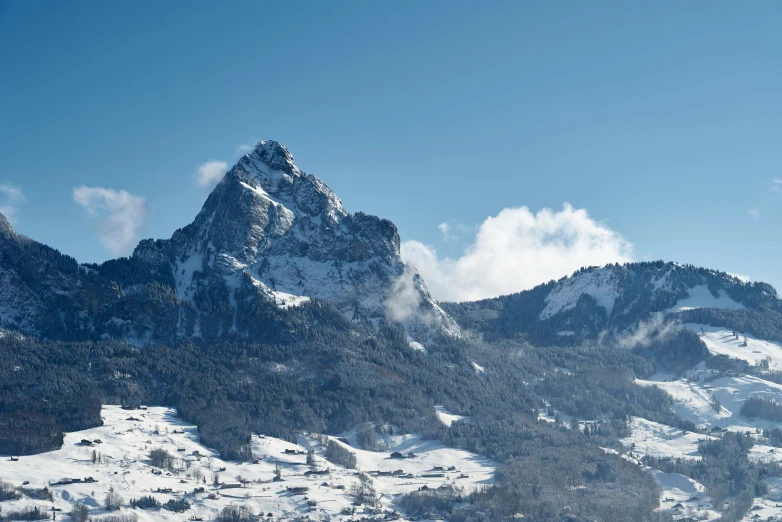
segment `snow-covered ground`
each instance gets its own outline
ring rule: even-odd
[[[687,324],[686,326],[699,334],[711,353],[718,354],[723,354],[733,358],[747,361],[750,365],[759,365],[761,361],[768,360],[770,370],[782,370],[782,348],[780,344],[762,340],[738,332],[739,338],[737,339],[732,330],[697,324]],[[746,339],[746,347],[744,345]]]
[[[632,455],[639,459],[644,456],[678,458],[699,460],[701,458],[698,454],[698,445],[700,441],[714,438],[709,436],[679,429],[638,417],[633,417],[631,421],[631,435],[621,441],[624,446],[633,449]]]
[[[546,320],[561,312],[574,308],[581,297],[586,294],[593,298],[598,305],[604,308],[608,317],[612,315],[618,298],[622,293],[622,282],[616,272],[609,267],[581,271],[568,278],[557,282],[545,298],[545,306],[539,315],[540,320]],[[680,299],[664,312],[673,313],[700,308],[714,308],[735,310],[746,308],[742,304],[729,297],[724,289],[719,289],[716,296],[711,292],[706,284],[700,284],[686,289],[688,297]],[[654,292],[671,291],[670,270],[660,277],[651,279]],[[563,330],[558,335],[570,335],[571,331]]]
[[[424,345],[416,341],[410,341],[409,343],[409,347],[414,350],[419,351],[426,353],[426,349]]]
[[[548,402],[546,402],[545,407],[540,410],[538,414],[537,420],[552,423],[556,423],[558,419],[563,426],[570,428],[573,418],[572,416],[563,413],[557,410]]]
[[[772,446],[757,443],[749,450],[749,459],[754,462],[767,463],[778,462],[782,462],[782,448],[776,448]]]
[[[682,418],[693,421],[698,427],[709,428],[716,426],[736,431],[741,431],[777,427],[778,423],[761,419],[750,419],[740,415],[741,406],[748,397],[755,395],[763,396],[782,402],[782,385],[777,384],[752,375],[729,375],[718,377],[712,372],[703,368],[702,364],[678,379],[665,375],[657,375],[645,380],[637,379],[636,383],[643,386],[655,385],[668,393],[675,401],[673,409]],[[769,358],[771,368],[782,368],[782,347],[774,343],[747,337],[747,348],[740,345],[744,343],[744,335],[737,341],[731,331],[707,326],[688,324],[687,326],[698,333],[710,351],[716,354],[723,354],[755,364],[761,360]]]
[[[546,306],[539,316],[541,320],[548,319],[560,312],[574,308],[580,297],[584,294],[591,296],[596,301],[598,305],[604,307],[608,317],[612,313],[616,298],[620,294],[616,276],[611,270],[593,270],[584,272],[560,282],[553,288],[545,299]]]
[[[748,418],[739,414],[743,403],[749,396],[764,396],[782,403],[782,385],[747,375],[727,376],[706,382],[692,382],[685,379],[656,381],[652,380],[636,380],[636,384],[657,386],[672,396],[675,402],[672,409],[681,417],[692,422],[702,428],[711,428],[715,426],[733,431],[753,431],[758,429],[779,427],[779,423],[757,418]]]
[[[647,380],[636,379],[636,383],[643,386],[656,386],[668,393],[674,400],[673,411],[684,419],[693,421],[696,425],[707,428],[717,425],[724,427],[725,423],[724,419],[731,417],[732,413],[720,405],[718,412],[712,395],[713,391],[710,386],[706,387],[699,383],[691,382],[685,379],[674,380],[666,379],[655,380],[651,378]]]
[[[27,480],[30,488],[48,487],[54,495],[53,503],[25,498],[1,503],[4,514],[33,504],[49,509],[52,505],[66,513],[74,503],[81,502],[89,507],[91,516],[107,514],[101,503],[111,487],[128,502],[132,499],[151,494],[163,504],[170,499],[184,499],[191,503],[191,510],[179,514],[164,510],[133,510],[141,521],[182,521],[193,516],[210,520],[224,507],[234,503],[245,504],[255,513],[272,513],[275,518],[291,518],[306,515],[315,520],[346,520],[352,517],[340,513],[352,506],[351,485],[359,483],[359,472],[367,473],[380,498],[379,507],[383,510],[397,510],[394,501],[398,495],[416,490],[425,485],[433,489],[448,483],[468,490],[493,481],[496,462],[465,451],[444,447],[440,442],[424,440],[415,435],[384,436],[388,452],[374,452],[348,447],[356,456],[358,469],[345,469],[326,461],[323,456],[328,438],[314,435],[299,435],[297,444],[267,437],[253,437],[252,448],[256,463],[236,463],[221,461],[214,452],[200,444],[197,429],[178,418],[175,411],[161,407],[127,411],[115,406],[103,406],[104,426],[67,434],[62,449],[12,461],[7,456],[0,459],[0,479],[19,487]],[[160,472],[148,463],[149,451],[158,447],[177,457],[179,472]],[[54,485],[63,479],[83,479],[91,477],[96,481]],[[391,459],[389,452],[414,453],[414,458]],[[315,452],[315,467],[306,465],[306,453],[310,448]],[[277,465],[280,469],[282,481],[273,481]],[[288,488],[308,488],[305,493],[292,492]],[[306,474],[312,469],[328,472],[324,474]],[[101,458],[93,464],[93,451]],[[194,493],[194,489],[202,487],[204,493]],[[87,445],[82,440],[102,442]],[[122,512],[132,511],[126,504]],[[216,481],[229,487],[213,485]],[[355,513],[363,513],[363,505]]]
[[[441,406],[435,406],[436,414],[439,421],[446,426],[451,426],[455,422],[462,420],[467,419],[467,417],[451,413],[446,410]]]
[[[700,308],[741,309],[745,306],[731,299],[723,289],[718,290],[718,298],[713,295],[706,285],[700,285],[687,289],[689,298],[679,299],[675,305],[668,310],[673,311],[682,311]]]
[[[769,477],[767,481],[769,488],[769,493],[763,497],[754,499],[753,506],[749,512],[742,520],[742,522],[753,522],[771,520],[782,520],[782,477]]]
[[[780,427],[779,423],[763,419],[743,417],[740,413],[744,400],[757,394],[782,403],[782,385],[751,375],[725,375],[708,369],[702,363],[680,377],[660,374],[635,382],[643,386],[657,386],[668,393],[674,400],[673,410],[682,418],[693,421],[698,427],[710,430],[715,426],[732,431],[749,432],[758,439],[749,454],[750,460],[757,462],[782,462],[782,450],[764,444],[757,429]],[[633,448],[632,455],[633,461],[645,455],[660,457],[699,459],[697,448],[699,440],[713,438],[709,435],[692,433],[639,418],[633,418],[631,424],[632,434],[621,442],[628,448]],[[747,361],[751,365],[757,365],[766,360],[772,370],[782,370],[782,345],[739,333],[739,338],[730,330],[698,324],[685,325],[698,334],[711,353]],[[661,509],[668,510],[678,518],[705,516],[704,520],[714,520],[719,514],[704,493],[703,486],[686,477],[646,468],[662,487]],[[782,517],[782,478],[769,480],[769,495],[755,499],[753,510],[743,520],[765,520],[769,517]],[[676,306],[709,306],[732,307],[730,300],[708,303],[713,296],[691,291],[691,300],[681,300]]]
[[[720,519],[720,513],[714,509],[713,502],[705,491],[705,487],[698,482],[683,475],[675,473],[664,473],[655,469],[648,468],[661,489],[661,505],[659,509],[670,512],[677,518],[693,517],[699,520],[710,521]]]
[[[702,440],[715,438],[710,436],[686,431],[634,416],[631,420],[631,435],[620,442],[630,451],[624,457],[637,464],[652,475],[660,487],[660,510],[669,512],[677,519],[692,517],[698,520],[710,521],[719,519],[720,513],[716,510],[712,500],[707,494],[705,486],[690,478],[676,473],[667,473],[641,464],[640,459],[645,456],[676,459],[680,458],[697,460],[701,458],[698,454],[698,443]]]
[[[296,306],[299,306],[310,301],[310,298],[306,296],[299,296],[282,292],[278,292],[272,291],[270,292],[273,296],[277,306],[284,309]]]

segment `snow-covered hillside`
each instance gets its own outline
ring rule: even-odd
[[[271,514],[274,519],[291,519],[305,515],[314,520],[348,520],[355,517],[344,513],[388,513],[400,510],[394,503],[397,496],[423,487],[434,488],[451,485],[468,491],[479,485],[492,483],[496,463],[465,451],[448,448],[435,441],[425,441],[414,435],[385,436],[386,452],[369,452],[344,443],[356,438],[350,434],[337,438],[301,434],[296,444],[268,437],[253,437],[252,450],[257,462],[241,464],[221,461],[214,452],[200,444],[196,428],[181,421],[172,410],[160,407],[128,411],[115,406],[103,406],[103,427],[67,434],[63,447],[59,450],[13,460],[5,456],[0,463],[0,479],[16,487],[48,488],[54,497],[52,502],[23,498],[0,503],[4,514],[31,506],[54,507],[67,513],[76,502],[86,504],[92,517],[107,514],[102,505],[110,487],[128,503],[131,499],[149,495],[164,503],[171,499],[185,499],[192,507],[184,513],[174,513],[165,509],[145,510],[123,506],[122,513],[134,512],[140,521],[181,520],[191,517],[210,521],[223,508],[235,503],[245,505],[256,514]],[[358,469],[346,469],[324,460],[325,444],[329,438],[355,454]],[[353,486],[359,484],[361,472],[379,495],[378,506],[354,506]],[[150,466],[149,455],[152,449],[163,449],[175,457],[173,472]],[[416,455],[410,458],[391,459],[390,451]],[[314,451],[315,466],[306,465],[308,449]],[[282,481],[273,481],[278,466]]]
[[[711,308],[736,310],[745,308],[743,304],[737,302],[728,296],[724,289],[719,289],[716,296],[712,293],[706,285],[697,285],[686,290],[689,297],[679,298],[674,305],[668,309],[672,311],[682,311],[703,308]]]
[[[714,439],[712,437],[675,428],[662,424],[637,417],[631,419],[630,427],[632,431],[632,435],[620,441],[626,446],[632,447],[634,456],[673,457],[677,458],[698,460],[700,457],[697,452],[698,448],[698,443],[706,439]]]
[[[671,319],[676,321],[706,323],[718,325],[742,324],[759,335],[772,339],[782,339],[782,304],[774,288],[765,283],[744,281],[725,272],[668,262],[656,261],[583,268],[566,277],[514,294],[470,303],[444,303],[443,308],[465,329],[511,339],[522,338],[538,346],[574,346],[585,342],[633,331],[643,322]]]
[[[621,292],[619,279],[614,271],[604,269],[602,270],[593,270],[577,274],[562,281],[554,287],[545,299],[546,306],[540,314],[540,319],[547,319],[560,312],[574,308],[582,295],[587,295],[593,298],[599,306],[604,308],[607,316],[611,316],[616,298]]]
[[[705,491],[706,489],[702,484],[686,476],[676,473],[666,473],[648,468],[661,490],[661,505],[660,510],[672,513],[676,518],[685,519],[694,515],[700,520],[707,521],[718,520],[722,514],[714,508],[714,503]]]
[[[782,371],[782,344],[763,340],[732,330],[704,325],[688,324],[687,326],[697,333],[701,333],[701,338],[711,353],[726,355],[731,358],[743,360],[754,366],[760,365],[763,361],[767,361],[769,369]]]
[[[750,396],[762,396],[782,403],[782,386],[756,375],[727,374],[708,369],[701,363],[678,378],[671,375],[658,374],[646,380],[637,379],[636,383],[643,386],[656,386],[668,393],[674,400],[673,410],[682,418],[693,422],[703,431],[698,434],[636,417],[631,420],[631,435],[621,441],[629,451],[630,459],[640,459],[644,456],[675,459],[699,460],[698,443],[705,440],[713,440],[724,430],[750,434],[756,440],[748,458],[754,462],[782,462],[782,450],[768,445],[762,436],[762,430],[780,427],[780,423],[760,418],[748,418],[740,414],[744,401]],[[728,329],[688,323],[686,327],[697,333],[711,353],[745,361],[753,366],[768,365],[769,369],[778,371],[782,366],[782,348],[780,344],[743,335]],[[668,510],[681,519],[691,515],[712,521],[720,517],[718,510],[705,495],[703,486],[686,477],[645,467],[656,479],[662,488],[662,509]],[[745,520],[756,520],[753,516],[760,513],[762,521],[769,517],[782,517],[782,506],[778,503],[782,495],[782,482],[772,479],[769,483],[769,493],[755,500],[755,507]]]
[[[747,283],[733,279],[730,275],[713,272],[699,276],[690,273],[692,269],[673,263],[669,263],[655,270],[650,270],[642,265],[607,266],[582,270],[557,282],[545,298],[546,306],[540,314],[540,319],[545,320],[561,312],[573,309],[584,295],[591,297],[605,312],[608,317],[615,313],[615,305],[621,305],[620,313],[627,313],[639,300],[641,291],[648,293],[647,302],[665,302],[669,305],[660,311],[677,312],[702,308],[713,308],[734,310],[743,309],[745,305],[736,301],[727,294],[726,288]],[[711,289],[707,283],[709,278],[717,281],[721,288]]]

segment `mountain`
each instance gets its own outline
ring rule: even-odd
[[[350,214],[323,181],[298,169],[284,145],[264,140],[227,172],[191,223],[164,240],[142,240],[131,256],[88,266],[15,232],[0,215],[0,329],[0,344],[0,454],[45,454],[16,482],[30,481],[30,488],[0,483],[2,508],[32,506],[35,484],[46,487],[60,447],[88,464],[93,442],[68,444],[63,433],[101,427],[106,411],[126,417],[115,405],[138,410],[121,422],[136,424],[143,439],[161,441],[140,404],[168,406],[199,431],[177,432],[225,461],[258,462],[258,447],[270,436],[292,441],[314,433],[316,454],[345,463],[358,451],[382,451],[380,441],[429,440],[489,457],[499,465],[493,478],[472,491],[411,486],[387,474],[420,460],[423,446],[405,444],[405,464],[380,453],[371,462],[388,462],[388,472],[359,473],[359,482],[371,492],[373,480],[389,480],[382,500],[350,488],[344,491],[370,520],[394,518],[376,506],[399,506],[406,519],[441,519],[457,521],[672,521],[689,515],[700,520],[742,520],[751,509],[776,517],[782,464],[774,448],[782,445],[782,302],[771,285],[743,281],[724,272],[666,262],[636,263],[591,267],[524,292],[468,303],[436,303],[416,270],[400,261],[398,232],[392,222],[360,213]],[[200,484],[193,493],[171,492],[175,499],[198,498],[199,508],[215,514],[225,506],[219,487]],[[419,479],[470,481],[464,470],[418,464]],[[295,454],[300,463],[285,467],[286,483],[312,483],[304,455]],[[82,494],[63,497],[62,507],[82,500],[93,514],[101,512],[91,484]],[[301,503],[282,513],[275,501],[270,521],[311,514],[312,503]],[[136,453],[137,478],[151,472],[146,450]],[[335,520],[354,516],[334,505],[316,507]],[[108,445],[98,446],[114,464],[125,459]],[[185,485],[191,477],[174,469],[169,480]],[[168,410],[154,410],[181,426]],[[110,425],[104,433],[123,436]]]
[[[175,341],[187,338],[215,339],[234,335],[268,339],[269,332],[289,321],[284,311],[315,300],[334,307],[350,321],[376,327],[383,321],[402,324],[411,342],[428,343],[442,336],[459,336],[459,328],[430,295],[422,278],[400,260],[398,230],[390,221],[361,213],[349,214],[335,193],[317,177],[300,171],[288,150],[277,141],[262,141],[223,176],[192,223],[176,231],[169,240],[141,240],[132,256],[96,265],[79,265],[75,260],[15,233],[4,217],[0,224],[2,300],[1,326],[53,338],[80,339],[111,337],[142,344]]]
[[[4,217],[0,221],[0,326],[52,339],[75,340],[115,338],[141,345],[156,342],[174,344],[184,339],[211,340],[238,337],[274,343],[300,335],[325,307],[354,325],[376,330],[381,323],[399,324],[414,347],[435,342],[441,338],[458,337],[462,328],[477,331],[491,339],[520,338],[538,345],[574,345],[631,329],[643,321],[672,315],[680,320],[734,328],[769,339],[782,340],[782,306],[774,288],[764,283],[748,283],[722,272],[673,263],[657,262],[583,268],[571,276],[519,293],[471,303],[437,303],[414,268],[401,262],[398,230],[390,221],[361,213],[348,213],[335,193],[317,177],[299,170],[287,148],[277,141],[260,141],[252,152],[242,157],[216,186],[191,224],[175,232],[169,240],[142,240],[131,256],[88,266],[16,233]]]
[[[767,339],[782,340],[782,303],[773,287],[765,283],[743,281],[727,273],[675,263],[658,261],[584,268],[570,276],[515,294],[469,303],[444,303],[443,308],[457,320],[463,328],[479,331],[491,338],[522,338],[539,345],[573,345],[595,339],[606,333],[619,333],[635,327],[641,322],[669,318],[680,321],[722,326],[752,333]]]

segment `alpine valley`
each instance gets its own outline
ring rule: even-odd
[[[153,520],[348,520],[559,521],[782,520],[782,302],[770,284],[747,282],[720,271],[662,261],[583,268],[572,275],[520,293],[475,302],[437,303],[414,268],[401,261],[398,230],[389,220],[349,211],[322,180],[297,168],[289,151],[277,141],[262,141],[225,174],[193,221],[167,239],[140,241],[131,257],[87,265],[19,234],[0,215],[0,520],[60,519],[114,521]]]

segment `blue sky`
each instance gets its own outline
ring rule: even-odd
[[[212,159],[232,165],[246,145],[258,139],[277,139],[288,145],[299,167],[320,176],[340,196],[349,212],[360,210],[394,220],[403,239],[427,246],[454,279],[453,265],[480,247],[479,226],[506,209],[526,206],[535,220],[545,207],[561,218],[564,202],[588,212],[586,221],[624,242],[602,254],[641,260],[665,259],[717,268],[782,286],[780,226],[782,218],[782,138],[782,4],[771,2],[658,2],[644,5],[626,2],[302,2],[45,2],[0,0],[0,207],[11,212],[17,230],[83,261],[99,261],[130,250],[138,237],[166,237],[192,220],[209,191],[197,183],[198,167]],[[570,248],[567,263],[540,275],[529,265],[547,262],[533,251],[539,243],[522,241],[528,248],[513,270],[526,275],[506,288],[488,285],[481,294],[514,290],[571,268],[583,258]],[[128,233],[121,218],[137,209],[145,211],[130,241],[106,244],[106,232]],[[117,207],[127,213],[108,225],[104,218]]]

